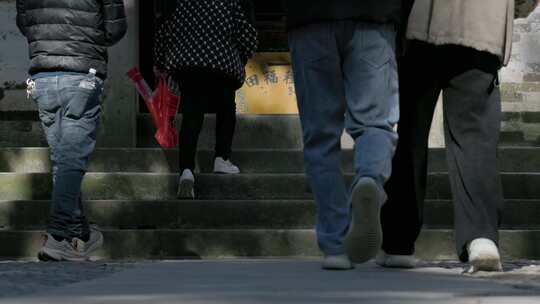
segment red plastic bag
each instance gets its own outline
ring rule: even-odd
[[[138,92],[143,98],[148,109],[150,113],[155,126],[157,127],[159,119],[157,112],[153,103],[153,99],[154,93],[150,88],[137,67],[136,67],[127,72],[127,76],[131,79],[135,86]]]
[[[179,138],[178,131],[175,124],[175,120],[178,110],[180,102],[180,97],[174,94],[170,89],[165,78],[161,77],[158,83],[158,87],[154,96],[154,102],[157,106],[157,111],[159,114],[159,119],[158,131],[155,136],[156,139],[161,146],[165,148],[172,148],[177,146]]]
[[[133,81],[138,92],[141,94],[150,113],[154,124],[157,130],[155,138],[162,148],[175,148],[178,144],[178,132],[175,123],[175,119],[180,102],[180,97],[176,95],[170,90],[165,77],[160,77],[158,83],[157,89],[153,92],[152,91],[142,76],[139,69],[136,66],[127,73],[128,77]]]

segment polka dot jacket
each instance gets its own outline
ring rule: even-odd
[[[238,82],[238,88],[245,82],[245,65],[247,61],[256,52],[258,43],[256,30],[250,23],[244,12],[239,0],[177,0],[177,6],[175,10],[159,28],[156,37],[156,45],[155,49],[156,65],[160,68],[170,72],[180,71],[187,68],[205,68],[221,71]]]

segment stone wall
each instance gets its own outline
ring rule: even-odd
[[[514,41],[511,61],[508,66],[502,69],[500,73],[503,115],[501,139],[501,145],[540,145],[540,7],[527,19],[520,19],[515,22]],[[442,111],[442,106],[439,102],[433,124],[430,142],[430,147],[444,147],[444,137]]]
[[[506,136],[505,140],[510,141],[520,141],[524,140],[533,143],[540,144],[540,9],[538,9],[529,18],[516,21],[514,36],[514,44],[512,58],[509,66],[503,69],[501,73],[503,100],[504,121],[502,128]]]

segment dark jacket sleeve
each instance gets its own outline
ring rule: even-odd
[[[123,0],[103,0],[104,23],[105,25],[106,41],[108,46],[111,46],[117,43],[123,38],[127,31],[127,22],[124,4]]]
[[[233,35],[234,43],[240,55],[241,59],[244,63],[247,63],[248,59],[252,57],[257,50],[258,46],[258,34],[256,28],[249,21],[245,14],[241,4],[237,2],[232,2],[237,4],[237,6],[233,8],[234,12],[235,31]]]
[[[26,35],[25,31],[25,27],[26,21],[25,22],[26,17],[25,2],[25,0],[17,0],[16,3],[17,14],[16,19],[17,26],[22,34]]]

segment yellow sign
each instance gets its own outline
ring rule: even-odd
[[[243,114],[298,114],[292,68],[290,62],[290,57],[288,53],[258,53],[251,59],[247,65],[246,70],[247,77],[244,86],[237,93],[237,105],[238,113]]]

